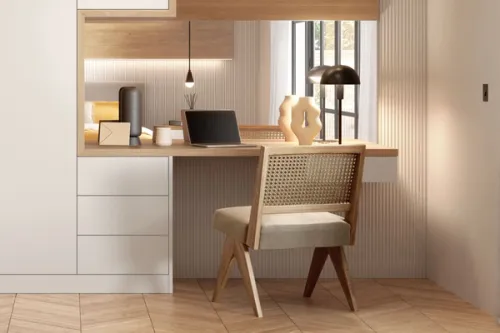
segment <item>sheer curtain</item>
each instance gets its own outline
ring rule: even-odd
[[[267,124],[276,125],[279,115],[279,107],[283,101],[285,96],[291,94],[291,21],[262,21],[260,25],[261,50],[261,54],[259,76],[259,100],[259,109],[256,116],[258,124]]]

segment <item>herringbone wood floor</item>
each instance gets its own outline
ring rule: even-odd
[[[359,308],[356,314],[349,311],[340,286],[336,280],[324,280],[319,283],[311,299],[301,298],[305,280],[258,280],[264,319],[254,317],[241,280],[230,280],[218,303],[209,302],[215,280],[176,280],[174,295],[89,295],[85,294],[55,295],[0,295],[0,333],[45,333],[79,332],[100,333],[201,332],[343,332],[361,333],[376,332],[387,333],[482,332],[500,332],[494,319],[470,305],[426,280],[354,280],[354,286]]]

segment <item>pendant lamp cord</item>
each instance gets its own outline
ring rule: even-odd
[[[190,68],[191,52],[191,21],[189,21],[188,26],[188,50],[189,56],[188,60],[189,66],[189,71],[191,70]]]

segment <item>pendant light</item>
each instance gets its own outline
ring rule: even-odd
[[[191,59],[191,21],[189,21],[188,40],[188,45],[189,59],[188,57],[189,67],[188,72],[186,77],[185,86],[188,88],[193,88],[194,86],[194,80],[190,65]]]

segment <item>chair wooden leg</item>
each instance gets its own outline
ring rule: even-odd
[[[343,290],[350,308],[353,311],[357,311],[357,306],[355,298],[353,292],[349,277],[348,265],[343,247],[333,247],[328,249],[331,259],[336,271],[338,278]]]
[[[225,288],[228,279],[231,266],[234,259],[234,245],[235,241],[227,236],[224,244],[223,251],[221,261],[218,273],[216,285],[213,293],[212,302],[216,302],[217,301],[221,291]]]
[[[242,276],[245,287],[250,298],[255,315],[259,318],[263,316],[260,302],[256,283],[252,265],[251,262],[248,246],[238,242],[235,242],[235,255],[238,265],[240,272]]]
[[[306,284],[303,295],[303,297],[311,297],[323,268],[326,261],[328,257],[328,248],[315,248]]]

